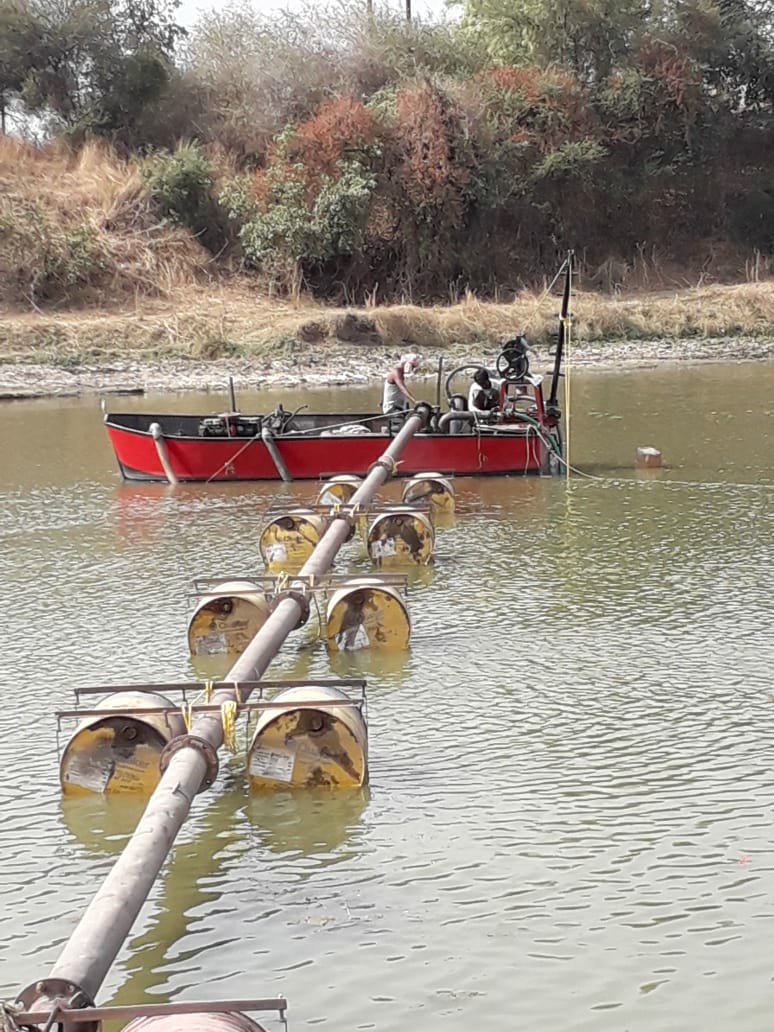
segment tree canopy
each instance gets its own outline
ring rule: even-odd
[[[497,290],[532,278],[571,245],[596,267],[631,267],[655,254],[689,265],[705,254],[749,255],[774,253],[774,0],[458,0],[460,18],[435,25],[351,0],[296,15],[263,16],[246,3],[205,15],[186,37],[176,20],[177,0],[0,0],[0,99],[34,113],[72,141],[104,137],[129,154],[156,154],[148,184],[165,216],[186,224],[219,255],[284,290],[303,281],[321,295],[442,297],[461,289]]]

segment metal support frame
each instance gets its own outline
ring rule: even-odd
[[[168,764],[134,832],[64,946],[48,977],[77,986],[86,999],[94,998],[135,921],[210,769],[202,748],[188,743],[170,755]],[[228,673],[227,683],[215,690],[210,701],[218,707],[225,702],[238,702],[235,685],[242,687],[261,678],[289,634],[297,627],[302,610],[296,597],[283,597]],[[420,409],[410,416],[350,500],[350,507],[370,504],[379,487],[396,471],[398,458],[416,432],[425,425],[427,414]],[[321,576],[327,574],[350,529],[348,520],[333,520],[300,572],[301,576]],[[191,726],[191,736],[210,745],[216,753],[224,741],[220,714],[201,713]],[[42,991],[24,1001],[29,1010],[50,1012],[57,999],[47,989],[48,982],[39,982]],[[241,701],[246,701],[252,689],[248,687]]]

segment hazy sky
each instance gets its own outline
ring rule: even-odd
[[[211,0],[183,0],[177,13],[182,23],[186,25],[192,24],[201,12],[216,9],[221,9],[227,5]],[[298,10],[306,6],[316,6],[316,0],[251,0],[251,5],[261,12],[273,12],[285,9]],[[443,16],[446,10],[444,0],[412,0],[412,9],[419,17],[437,19]],[[382,5],[400,12],[405,11],[405,0],[376,0],[376,5]],[[319,6],[326,6],[325,0],[321,0]]]

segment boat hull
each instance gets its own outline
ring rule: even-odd
[[[399,465],[398,475],[406,476],[431,470],[459,476],[512,475],[537,474],[547,470],[548,447],[541,435],[526,429],[521,433],[483,434],[421,434],[410,440]],[[280,473],[266,445],[259,436],[249,438],[165,436],[164,441],[169,463],[178,480],[185,482],[280,480]],[[274,442],[291,479],[313,479],[347,473],[363,476],[383,452],[390,438],[383,434],[275,438]],[[155,440],[149,432],[118,426],[107,421],[106,426],[123,478],[132,481],[167,481]]]

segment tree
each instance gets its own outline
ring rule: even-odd
[[[18,0],[15,17],[0,25],[0,34],[7,48],[15,52],[24,33],[31,34],[36,45],[21,68],[9,64],[9,77],[29,110],[52,119],[75,138],[95,133],[129,146],[138,143],[135,126],[145,110],[162,95],[171,75],[174,44],[183,31],[173,19],[178,0]]]
[[[31,71],[43,58],[44,32],[42,24],[25,4],[10,0],[4,0],[0,5],[0,131],[6,132],[6,113],[8,105],[12,98],[20,94]]]
[[[581,4],[576,0],[453,0],[464,7],[464,26],[481,38],[492,60],[506,64],[521,65],[556,63],[570,68],[583,79],[598,81],[608,75],[613,67],[630,53],[646,24],[649,8],[643,0],[587,0]]]

